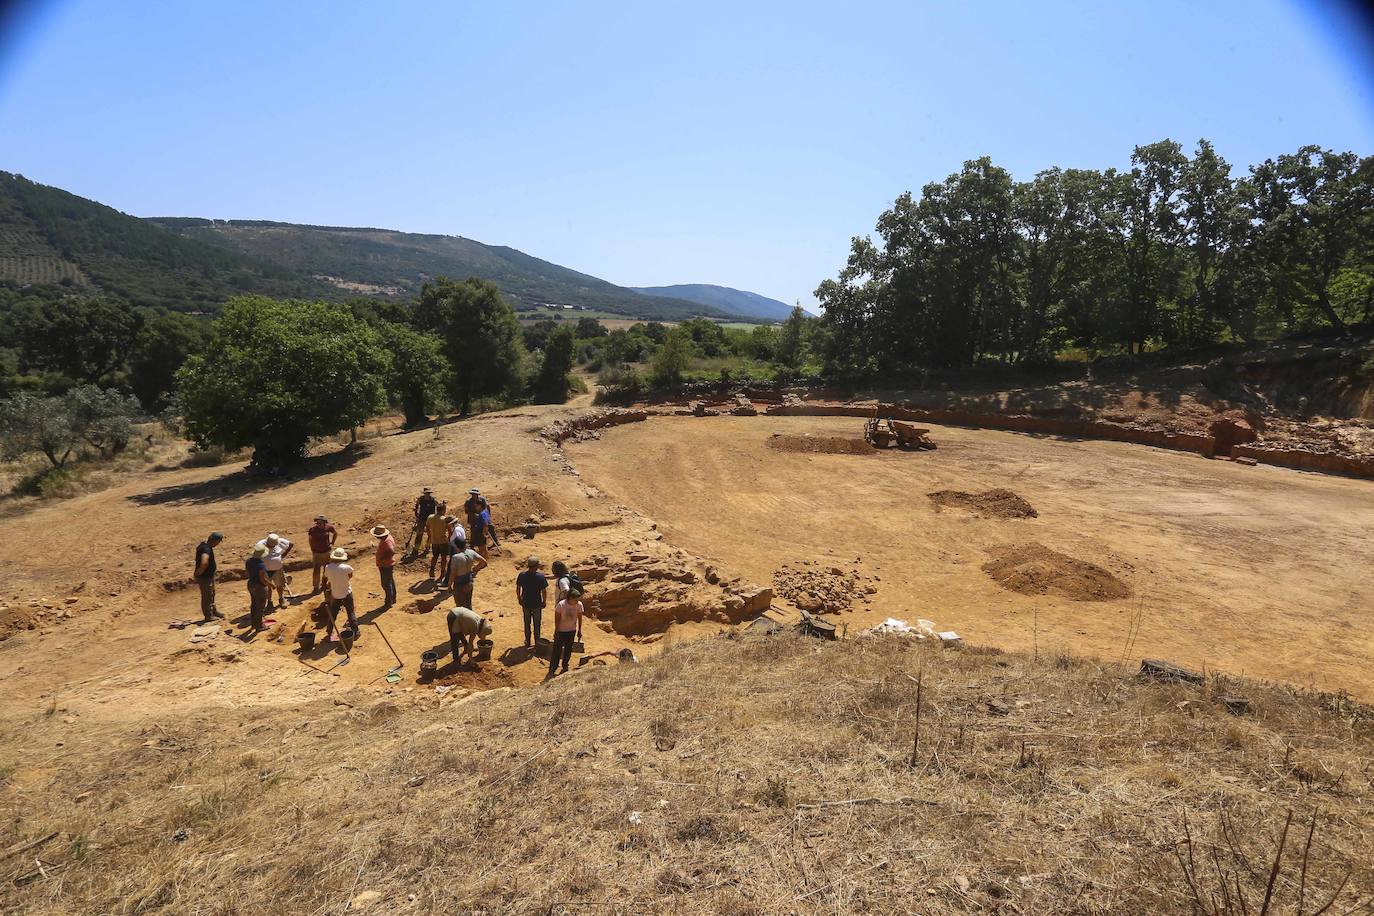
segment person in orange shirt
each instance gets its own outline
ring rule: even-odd
[[[379,525],[373,528],[371,533],[378,539],[375,557],[384,594],[384,606],[388,608],[396,604],[397,594],[394,573],[396,558],[396,542],[387,528]]]

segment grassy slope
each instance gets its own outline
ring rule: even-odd
[[[779,321],[785,320],[792,311],[792,307],[782,302],[750,292],[709,284],[680,284],[668,286],[633,288],[646,295],[673,296],[715,307],[737,316],[755,317]]]
[[[888,639],[825,643],[788,635],[684,642],[644,665],[593,668],[540,688],[440,699],[429,693],[378,695],[361,690],[292,710],[215,712],[143,726],[110,726],[99,758],[55,767],[58,707],[3,738],[10,764],[52,769],[41,801],[10,792],[0,846],[63,831],[41,854],[58,878],[16,887],[11,878],[35,871],[29,856],[8,862],[0,903],[5,912],[337,912],[364,891],[380,893],[379,912],[541,912],[560,903],[610,906],[624,912],[1191,912],[1193,893],[1175,851],[1194,858],[1198,894],[1215,893],[1218,864],[1257,912],[1286,811],[1296,812],[1276,886],[1278,911],[1290,912],[1300,892],[1310,913],[1352,872],[1335,913],[1374,892],[1371,849],[1374,712],[1339,699],[1233,680],[1201,688],[1140,683],[1115,668],[1074,659],[950,651]],[[1255,712],[1232,717],[1218,700],[1223,692],[1248,696]],[[1322,811],[1303,879],[1300,868],[1310,812]],[[920,680],[920,743],[912,766]]]

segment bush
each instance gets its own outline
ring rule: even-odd
[[[650,382],[657,388],[670,387],[681,383],[683,374],[690,362],[693,350],[692,339],[689,332],[680,327],[670,332],[665,341],[653,358],[650,373]]]
[[[0,402],[0,456],[11,460],[39,452],[47,458],[52,468],[62,468],[76,450],[84,444],[97,448],[102,457],[108,458],[124,450],[134,433],[133,421],[141,415],[137,402],[130,396],[88,385],[74,388],[61,397],[43,397],[23,392]]]

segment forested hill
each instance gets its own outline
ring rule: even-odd
[[[158,218],[150,221],[183,236],[239,254],[260,258],[304,274],[326,278],[341,287],[370,295],[407,296],[417,292],[425,280],[441,275],[459,278],[476,276],[493,281],[520,308],[548,303],[581,306],[641,318],[676,319],[696,316],[725,317],[726,311],[682,299],[640,295],[633,291],[504,246],[489,245],[463,237],[409,233],[382,229],[313,226],[264,221]]]
[[[206,310],[239,293],[258,293],[281,297],[316,297],[329,293],[332,288],[299,272],[171,233],[156,225],[53,187],[42,185],[10,173],[0,171],[0,281],[36,286],[58,284],[112,293],[137,303],[187,311]]]
[[[677,284],[679,285],[631,288],[644,295],[674,297],[717,308],[735,315],[755,317],[781,321],[787,318],[793,307],[780,301],[751,292],[710,284]]]
[[[635,318],[669,320],[700,316],[717,318],[734,317],[739,313],[680,298],[648,296],[505,247],[488,245],[460,237],[414,234],[387,230],[319,227],[256,221],[222,221],[193,218],[137,218],[91,200],[5,172],[0,172],[0,284],[43,286],[60,285],[90,292],[105,291],[138,305],[159,306],[178,311],[212,311],[233,295],[255,293],[276,297],[342,299],[356,294],[409,299],[428,279],[442,275],[458,278],[474,276],[493,281],[519,309],[547,303],[580,306]]]

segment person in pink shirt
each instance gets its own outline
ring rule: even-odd
[[[396,543],[393,536],[386,527],[380,525],[373,528],[371,532],[378,540],[375,556],[376,563],[384,592],[385,601],[384,606],[389,608],[396,603],[397,595],[394,573],[396,558]]]
[[[580,633],[582,619],[584,610],[579,594],[567,594],[555,605],[555,637],[550,653],[550,667],[547,677],[554,677],[560,665],[563,673],[567,672],[574,642]]]

